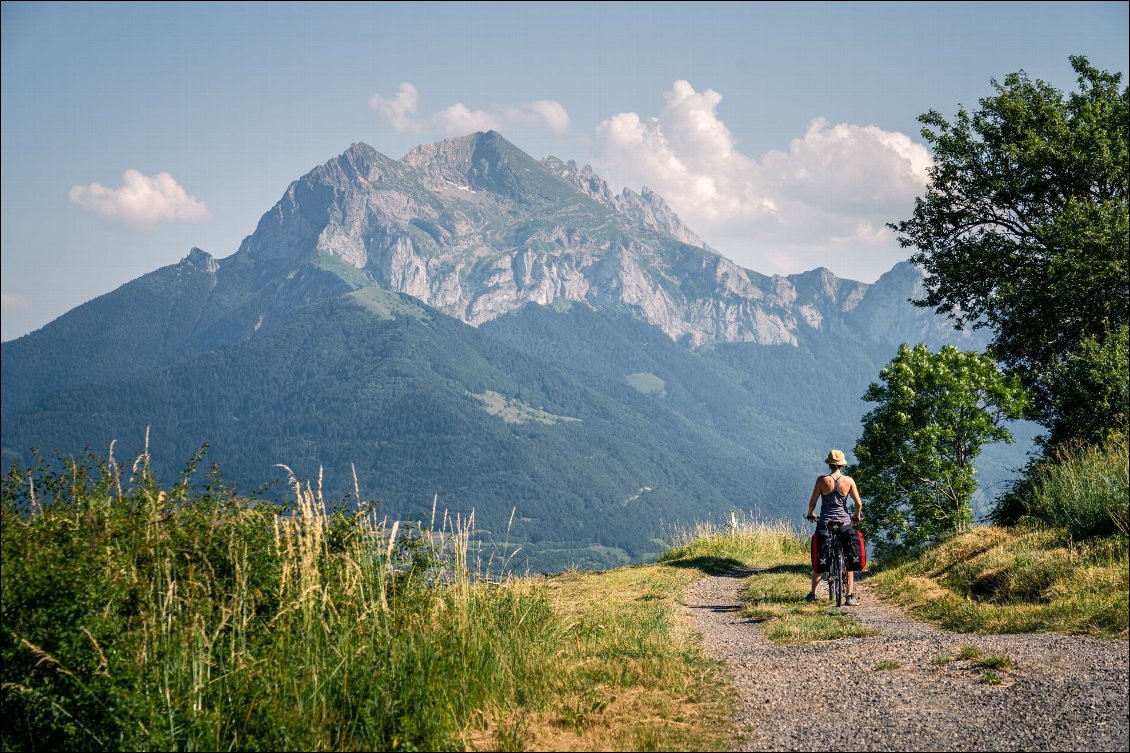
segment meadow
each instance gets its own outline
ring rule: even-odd
[[[280,506],[238,496],[214,472],[193,483],[194,462],[172,488],[159,487],[144,455],[127,468],[89,456],[60,470],[13,468],[3,477],[0,646],[3,663],[1,747],[5,750],[260,750],[730,750],[737,744],[734,691],[723,664],[708,658],[680,600],[685,587],[706,575],[745,570],[742,612],[767,639],[780,643],[834,640],[868,634],[843,611],[802,601],[808,589],[808,531],[736,513],[727,524],[705,523],[669,531],[658,562],[595,572],[571,570],[550,576],[514,575],[507,552],[484,551],[475,540],[473,522],[433,510],[430,520],[389,521],[368,504],[330,513],[317,484],[291,478],[292,503]],[[1127,633],[1127,548],[1125,530],[1089,537],[1031,515],[1017,526],[981,526],[955,535],[922,552],[878,564],[868,586],[925,619],[965,632],[1071,632],[1125,640]],[[1100,467],[1122,473],[1124,455],[1114,454]]]

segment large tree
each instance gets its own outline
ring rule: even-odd
[[[1125,405],[1115,406],[1107,427],[1094,427],[1095,413],[1080,418],[1075,412],[1089,410],[1086,402],[1055,394],[1082,359],[1090,363],[1126,357],[1119,335],[1130,317],[1130,281],[1128,277],[1128,149],[1130,145],[1130,112],[1127,88],[1119,89],[1121,75],[1097,71],[1084,57],[1070,57],[1080,86],[1066,98],[1056,89],[1021,72],[993,82],[996,95],[979,100],[980,109],[972,113],[960,108],[952,124],[934,110],[920,117],[923,137],[933,146],[934,160],[926,193],[917,199],[912,218],[893,225],[903,246],[917,249],[910,259],[926,272],[924,299],[915,302],[952,317],[957,325],[989,326],[994,332],[992,351],[1009,370],[1021,377],[1033,395],[1032,417],[1052,429],[1049,442],[1074,439],[1075,427],[1086,426],[1089,432],[1116,430],[1125,423]],[[1111,351],[1096,356],[1095,347]]]
[[[880,551],[895,546],[920,546],[972,523],[970,500],[976,487],[974,462],[986,443],[1014,440],[1003,424],[1022,415],[1029,398],[1018,378],[1005,376],[990,356],[946,346],[934,354],[925,345],[901,346],[895,358],[880,373],[883,384],[871,383],[863,399],[879,404],[863,418],[863,433],[854,450],[858,463],[853,470],[862,494],[867,500],[863,528]]]

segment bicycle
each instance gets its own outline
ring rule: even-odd
[[[830,520],[827,524],[827,531],[822,544],[820,554],[820,563],[827,563],[827,569],[824,574],[827,580],[830,601],[834,602],[836,607],[842,606],[848,594],[847,587],[848,572],[842,544],[842,533],[843,523]]]
[[[841,607],[847,595],[847,570],[842,543],[841,531],[844,524],[837,522],[829,522],[824,543],[824,553],[829,564],[827,573],[829,592],[829,599],[834,602],[837,607]]]

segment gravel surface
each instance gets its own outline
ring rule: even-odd
[[[911,619],[867,591],[864,577],[856,581],[862,605],[841,608],[880,635],[779,647],[761,636],[755,621],[740,617],[738,591],[750,571],[728,576],[706,577],[687,588],[684,603],[703,638],[707,653],[726,662],[741,696],[737,720],[745,735],[740,751],[1041,751],[1045,750],[1126,751],[1130,748],[1128,689],[1128,642],[1052,634],[981,635],[948,632]],[[1002,684],[988,685],[972,660],[935,664],[937,657],[955,656],[963,646],[978,647],[986,656],[1005,655],[1012,661],[1012,668],[994,670]],[[877,668],[883,662],[898,662],[898,668]]]

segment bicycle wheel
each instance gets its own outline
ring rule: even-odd
[[[829,567],[828,576],[829,598],[837,607],[841,605],[843,596],[842,591],[842,556],[839,547],[835,545],[835,539],[834,534],[828,537],[828,557]]]
[[[846,596],[845,592],[846,582],[846,565],[843,554],[842,548],[837,546],[835,559],[837,572],[836,583],[836,606],[841,607]]]

